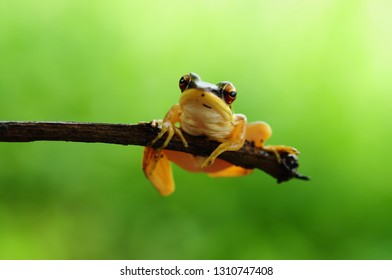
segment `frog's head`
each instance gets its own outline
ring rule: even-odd
[[[194,105],[196,100],[200,104],[207,108],[217,110],[231,110],[231,104],[235,101],[237,92],[234,86],[231,82],[221,82],[217,84],[214,84],[207,82],[202,81],[198,75],[194,73],[190,73],[181,77],[179,84],[180,89],[183,94],[180,100],[188,102],[192,100]]]

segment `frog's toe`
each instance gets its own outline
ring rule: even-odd
[[[207,167],[212,165],[215,161],[216,158],[214,158],[210,156],[211,157],[209,157],[205,160],[201,166],[201,170],[202,169],[208,168]]]
[[[151,126],[154,127],[161,127],[161,125],[163,121],[161,120],[155,120],[151,121]]]
[[[182,133],[182,132],[179,128],[175,127],[175,131],[176,133],[180,138],[184,146],[184,147],[188,147],[188,144],[185,138]]]
[[[280,154],[286,153],[291,154],[295,154],[295,155],[299,154],[299,151],[296,149],[292,147],[286,146],[276,146],[271,145],[267,146],[264,146],[262,149],[268,152],[269,152],[273,153],[276,157],[278,162],[280,163],[281,162],[281,158]]]
[[[262,149],[267,149],[275,150],[277,153],[282,154],[280,153],[297,154],[295,155],[299,154],[299,152],[296,148],[287,146],[283,146],[279,145],[277,146],[266,146]]]
[[[174,129],[168,125],[164,125],[166,124],[164,123],[159,134],[148,144],[148,146],[152,146],[167,133],[168,133],[168,135],[165,141],[162,145],[162,146],[157,149],[160,150],[161,150],[165,148],[168,144],[172,138],[174,134]]]
[[[161,126],[161,130],[159,134],[148,144],[148,146],[152,146],[167,133],[168,134],[166,139],[162,145],[162,146],[157,149],[159,150],[163,150],[170,142],[174,135],[175,134],[177,134],[180,138],[182,142],[185,147],[188,147],[188,144],[182,133],[182,131],[174,125],[170,123],[166,122],[163,122]]]

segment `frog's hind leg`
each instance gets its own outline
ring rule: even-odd
[[[151,147],[145,147],[144,151],[143,160],[143,170],[146,176],[158,191],[161,195],[165,196],[169,195],[174,191],[175,187],[174,181],[172,173],[171,164],[167,157],[162,150],[156,150]]]
[[[248,122],[246,130],[246,140],[253,143],[255,147],[261,148],[266,151],[274,153],[280,162],[280,153],[284,153],[284,152],[292,154],[298,154],[299,152],[294,148],[286,146],[278,145],[271,145],[265,146],[264,143],[271,137],[272,131],[271,127],[267,123],[260,121],[249,123]]]
[[[235,177],[244,176],[252,173],[254,171],[251,169],[247,169],[237,166],[233,165],[231,166],[226,168],[220,171],[212,173],[208,173],[208,176],[213,177]]]
[[[246,140],[253,143],[253,145],[259,148],[263,148],[264,147],[264,143],[270,138],[272,134],[272,130],[270,126],[265,122],[259,121],[255,122],[249,123],[246,126]]]

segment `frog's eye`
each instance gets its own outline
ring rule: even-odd
[[[187,75],[182,76],[179,81],[179,86],[182,93],[186,88],[187,88],[191,81],[191,77],[188,73]]]
[[[223,91],[223,97],[226,103],[229,104],[233,103],[236,98],[237,93],[235,88],[233,84],[229,82],[225,84],[222,89]]]

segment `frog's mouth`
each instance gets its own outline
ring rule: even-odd
[[[211,92],[205,89],[195,88],[197,89],[189,89],[184,91],[180,99],[180,104],[184,110],[188,111],[192,111],[196,114],[208,114],[213,113],[217,114],[221,116],[226,116],[223,118],[228,118],[233,115],[231,107],[223,100],[219,97],[213,92]]]

